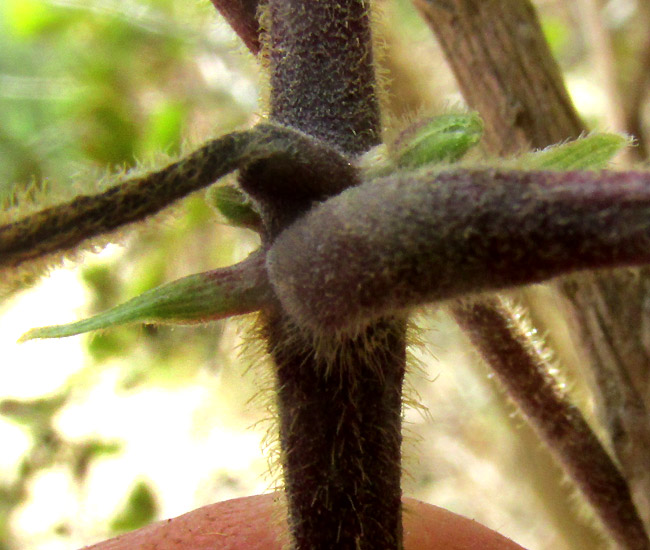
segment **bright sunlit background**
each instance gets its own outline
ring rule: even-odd
[[[255,235],[223,225],[199,194],[186,200],[168,216],[127,233],[95,255],[89,252],[27,285],[8,285],[0,305],[0,550],[72,550],[158,519],[178,515],[207,503],[271,490],[274,484],[264,451],[267,413],[262,401],[253,399],[264,384],[254,358],[239,358],[244,325],[238,319],[194,327],[127,326],[91,336],[16,344],[18,337],[32,327],[74,321],[112,306],[164,282],[240,260],[256,247]],[[264,111],[258,67],[207,0],[2,0],[0,7],[0,202],[9,200],[13,190],[46,183],[53,197],[91,190],[97,175],[143,163],[148,166],[159,151],[174,155],[211,136],[253,123]],[[474,518],[534,550],[597,548],[602,545],[587,514],[524,422],[509,406],[452,322],[440,311],[421,316],[423,347],[413,350],[423,365],[409,380],[429,413],[406,410],[405,493]],[[537,1],[551,45],[563,68],[574,100],[593,128],[620,129],[624,121],[615,103],[621,91],[610,82],[633,82],[635,52],[647,22],[635,0],[583,1]],[[386,46],[381,62],[389,69],[384,97],[387,126],[463,104],[429,30],[422,24],[407,0],[384,0],[376,28]],[[555,307],[552,295],[542,289],[527,298],[561,347],[563,326],[547,312]],[[648,104],[639,105],[637,119],[647,120]],[[576,396],[589,408],[584,392],[575,385]]]

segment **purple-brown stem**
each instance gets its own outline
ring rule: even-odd
[[[69,202],[50,207],[12,223],[0,227],[0,267],[13,266],[51,254],[76,248],[84,240],[108,233],[124,225],[142,220],[170,205],[177,200],[212,183],[235,169],[249,145],[253,134],[249,132],[236,132],[213,140],[190,155],[156,172],[130,178],[121,184],[95,195],[82,195]]]
[[[502,366],[496,373],[501,383],[531,423],[540,436],[549,446],[579,487],[613,537],[620,546],[629,550],[648,550],[648,541],[644,528],[632,503],[627,483],[586,422],[579,409],[568,402],[562,390],[548,371],[548,366],[535,350],[528,349],[535,344],[527,333],[517,311],[506,300],[496,297],[486,301],[464,300],[455,309],[460,312],[461,326],[489,365],[498,360]],[[491,327],[490,334],[472,329],[478,324]]]
[[[211,0],[213,4],[239,36],[253,54],[257,54],[260,48],[259,31],[259,25],[257,19],[258,0]]]
[[[650,263],[650,172],[506,172],[490,171],[422,172],[397,174],[352,188],[310,211],[278,237],[266,257],[270,280],[286,311],[299,323],[318,331],[353,331],[370,320],[420,303],[457,298],[469,294],[538,282],[579,270]]]
[[[370,324],[357,338],[338,338],[333,334],[318,337],[294,323],[279,305],[264,312],[264,331],[276,368],[281,447],[293,550],[398,550],[402,548],[400,485],[401,395],[405,363],[405,320],[389,317]],[[271,66],[271,119],[296,127],[325,141],[347,155],[361,154],[379,141],[380,130],[371,47],[368,3],[360,0],[270,0],[268,37]],[[311,205],[284,197],[267,197],[270,208],[286,210],[281,219],[292,220]],[[267,223],[271,230],[264,238],[270,246],[285,224]],[[262,178],[274,186],[271,165]],[[295,193],[302,194],[303,187],[296,181]]]
[[[213,140],[186,157],[155,172],[133,177],[99,194],[79,196],[69,202],[56,205],[0,227],[0,268],[10,267],[75,248],[86,240],[107,234],[126,225],[144,220],[191,193],[203,189],[237,168],[262,169],[267,161],[283,171],[284,178],[276,178],[276,186],[271,191],[284,200],[292,191],[290,187],[301,176],[304,186],[302,198],[322,199],[337,193],[347,186],[358,183],[358,177],[348,160],[331,147],[296,130],[277,124],[263,123],[250,130],[231,133]]]
[[[269,54],[271,63],[271,119],[298,128],[339,148],[344,152],[352,155],[362,153],[380,142],[380,114],[376,95],[370,25],[368,16],[369,2],[364,0],[318,1],[293,0],[279,1],[270,0],[268,4],[271,28],[267,29]]]

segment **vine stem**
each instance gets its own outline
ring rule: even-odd
[[[52,206],[4,225],[0,225],[0,269],[16,266],[73,249],[85,241],[107,234],[126,225],[142,221],[192,193],[208,187],[235,169],[258,164],[269,159],[276,164],[285,166],[285,174],[290,181],[279,181],[276,191],[284,195],[288,194],[287,185],[300,175],[306,183],[304,193],[320,199],[340,191],[347,184],[356,182],[355,175],[348,160],[333,149],[299,131],[278,124],[262,123],[249,130],[233,132],[210,141],[189,155],[157,171],[130,177],[98,194],[78,196],[71,201]]]
[[[569,402],[564,392],[551,374],[540,343],[535,341],[522,313],[501,296],[478,301],[466,300],[453,307],[457,320],[488,364],[500,364],[495,372],[500,382],[528,419],[543,440],[547,443],[594,508],[611,535],[622,547],[632,550],[647,550],[649,541],[633,504],[627,483],[585,420],[580,410]],[[483,329],[486,325],[491,327],[490,333]]]
[[[391,317],[377,321],[356,337],[317,335],[295,324],[279,304],[263,312],[264,334],[275,365],[280,421],[280,440],[292,549],[297,550],[396,550],[402,549],[401,488],[401,396],[406,357],[405,320]],[[368,3],[361,0],[272,0],[268,1],[268,44],[271,72],[271,119],[296,127],[327,142],[349,156],[364,152],[379,142],[380,124],[372,56]],[[267,197],[266,202],[275,204],[274,210],[309,207],[304,204]],[[274,220],[264,240],[270,246],[285,224]],[[280,219],[294,220],[296,212],[286,212]]]

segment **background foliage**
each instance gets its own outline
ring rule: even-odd
[[[0,344],[4,351],[0,371],[0,549],[70,549],[206,503],[265,490],[271,486],[262,452],[263,430],[245,429],[266,415],[262,406],[247,403],[258,387],[255,373],[246,376],[236,348],[241,343],[236,320],[199,327],[122,327],[91,337],[15,345],[16,337],[32,326],[62,322],[97,312],[168,280],[242,259],[255,244],[253,234],[223,226],[198,194],[173,212],[97,255],[88,254],[79,268],[66,265],[33,290],[14,293],[0,304]],[[0,6],[0,199],[7,200],[13,188],[46,185],[55,196],[73,181],[78,189],[106,170],[153,163],[157,152],[178,153],[187,141],[194,143],[254,121],[264,109],[257,97],[263,86],[256,64],[207,2],[80,0],[5,0]],[[422,340],[435,357],[415,349],[424,366],[410,380],[430,415],[408,409],[406,493],[475,518],[533,549],[595,548],[602,544],[589,519],[532,433],[512,411],[447,316],[437,313],[423,324]],[[537,2],[551,45],[562,66],[575,101],[592,128],[619,130],[648,127],[641,54],[649,19],[642,4],[629,0],[566,2],[549,0]],[[406,0],[378,1],[377,36],[384,45],[381,57],[387,132],[421,115],[461,106],[461,100],[430,33]],[[518,296],[530,305],[538,323],[550,329],[559,356],[569,364],[552,295],[542,288]],[[584,401],[582,387],[572,391]]]

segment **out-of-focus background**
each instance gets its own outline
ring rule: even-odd
[[[119,242],[67,262],[27,288],[15,288],[0,301],[0,550],[70,550],[211,502],[262,492],[274,488],[265,438],[268,415],[263,399],[254,399],[269,379],[260,375],[259,358],[239,355],[246,324],[237,319],[190,327],[130,326],[81,337],[16,344],[18,337],[31,327],[67,322],[99,312],[166,281],[238,261],[257,246],[255,234],[223,225],[198,193],[162,218],[120,236]],[[105,174],[140,164],[154,165],[160,152],[175,155],[212,136],[254,123],[264,113],[263,78],[256,63],[207,0],[2,0],[0,7],[0,201],[9,201],[14,189],[47,187],[55,197],[93,189],[93,181]],[[605,547],[587,511],[524,422],[503,397],[495,383],[445,313],[431,308],[418,313],[422,344],[412,350],[422,365],[410,375],[409,386],[429,413],[406,408],[405,493],[477,519],[533,550],[570,550]],[[536,1],[549,40],[579,110],[593,128],[641,133],[649,128],[648,83],[650,11],[642,0]],[[407,0],[383,0],[378,3],[377,32],[383,47],[386,127],[395,127],[425,115],[462,107],[462,100],[433,38]],[[532,304],[535,320],[545,328],[561,359],[572,365],[566,333],[551,292],[541,288],[518,298]],[[591,403],[578,374],[567,368],[561,373],[588,415]]]

